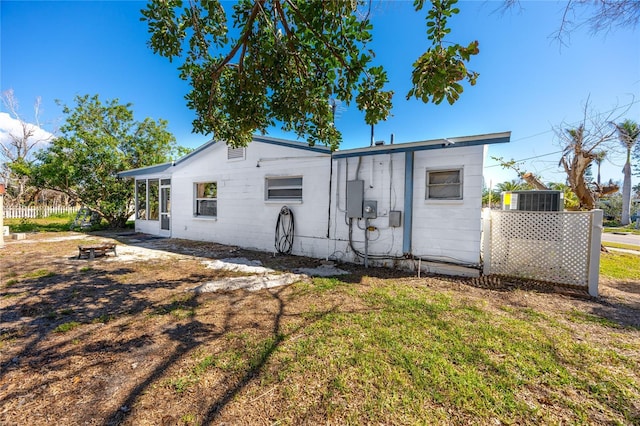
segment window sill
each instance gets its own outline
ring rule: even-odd
[[[193,215],[193,218],[198,220],[211,221],[217,221],[217,216],[209,216],[197,215]]]
[[[463,205],[464,203],[464,199],[426,199],[423,203],[430,205]]]
[[[291,200],[283,199],[281,200],[265,200],[265,203],[268,204],[303,204],[303,201],[301,200],[289,199]]]

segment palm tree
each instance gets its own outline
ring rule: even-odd
[[[548,184],[549,189],[561,191],[563,192],[564,204],[564,209],[567,210],[574,211],[579,210],[580,206],[580,202],[575,194],[572,190],[570,186],[564,183],[552,182]]]
[[[601,165],[604,160],[606,156],[606,151],[600,151],[595,153],[594,161],[596,162],[597,166],[597,185],[600,186],[601,184],[601,176],[600,172],[601,168]]]
[[[627,150],[626,162],[623,168],[624,176],[622,194],[622,200],[623,204],[622,209],[621,224],[624,226],[630,223],[631,186],[631,152],[640,135],[640,128],[637,122],[628,119],[623,122],[618,124],[614,124],[618,132],[618,137],[620,141]]]
[[[496,190],[500,192],[510,191],[514,191],[530,189],[529,187],[518,180],[516,179],[512,179],[514,180],[498,183],[496,186]]]

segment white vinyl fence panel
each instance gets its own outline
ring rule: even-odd
[[[588,288],[591,294],[597,295],[597,288],[602,222],[602,211],[580,212],[496,211],[485,210],[484,223],[485,231],[484,260],[485,268],[484,273],[518,277]]]
[[[54,214],[76,214],[80,207],[50,206],[16,206],[10,207],[4,206],[4,218],[10,219],[15,218],[39,218],[48,217]]]

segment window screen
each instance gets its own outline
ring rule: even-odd
[[[302,200],[302,177],[281,177],[277,178],[266,178],[266,200]]]
[[[427,171],[426,180],[426,199],[462,199],[462,169],[455,169],[453,170],[437,170]]]
[[[196,195],[195,200],[194,215],[199,216],[217,217],[217,182],[204,182],[195,184],[195,193]]]

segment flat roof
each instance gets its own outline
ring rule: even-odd
[[[459,147],[482,145],[500,143],[506,143],[510,141],[511,132],[506,132],[469,136],[445,138],[404,143],[379,145],[333,152],[333,158],[343,158],[374,155],[402,152],[407,152],[438,149],[449,149]]]

